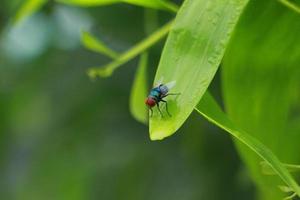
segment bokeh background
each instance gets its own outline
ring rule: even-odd
[[[80,30],[89,30],[112,48],[119,51],[124,51],[145,37],[144,25],[144,8],[121,4],[103,7],[85,8],[72,7],[56,3],[48,3],[42,10],[15,26],[11,25],[10,20],[21,1],[17,0],[1,1],[0,12],[0,157],[0,195],[3,200],[138,200],[196,200],[200,199],[215,200],[254,199],[255,189],[235,150],[230,136],[197,115],[192,115],[181,129],[173,136],[163,141],[150,141],[148,134],[148,127],[136,121],[129,112],[129,97],[138,59],[133,60],[123,66],[111,77],[106,79],[90,80],[86,73],[87,67],[100,66],[109,62],[107,57],[85,50],[80,43]],[[149,82],[151,82],[159,60],[164,40],[150,49]],[[160,26],[175,16],[170,13],[158,11],[158,23]],[[219,74],[209,89],[220,100]]]

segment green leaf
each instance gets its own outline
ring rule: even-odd
[[[169,1],[159,0],[150,0],[152,1],[146,0],[122,0],[122,2],[124,2],[136,5],[143,6],[156,9],[163,9],[172,11],[176,13],[178,10],[178,6],[175,4]]]
[[[282,185],[281,185],[279,186],[278,186],[280,190],[286,193],[289,193],[294,191],[290,188],[290,187]]]
[[[14,15],[13,23],[19,23],[23,20],[31,15],[37,11],[45,4],[49,1],[47,0],[26,0],[21,6],[18,10],[15,16]]]
[[[107,77],[111,76],[114,71],[115,70],[122,65],[145,51],[150,47],[160,40],[165,36],[166,36],[169,31],[172,22],[169,22],[158,30],[156,31],[152,34],[139,43],[134,46],[130,49],[122,54],[116,59],[112,62],[102,67],[95,67],[91,68],[88,70],[88,74],[91,78],[95,78],[98,76],[103,77]]]
[[[141,6],[157,9],[169,10],[170,11],[177,12],[178,8],[178,6],[172,2],[160,0],[114,0],[55,0],[58,2],[72,5],[88,7],[97,6],[101,6],[113,4],[118,3],[126,3]]]
[[[287,7],[296,12],[300,14],[300,7],[297,5],[293,3],[288,0],[277,0]]]
[[[262,172],[266,175],[277,175],[275,171],[274,173],[274,171],[269,164],[263,161],[264,162],[259,163],[261,164]],[[283,163],[284,166],[291,172],[299,172],[300,170],[300,165],[289,164]]]
[[[106,55],[107,56],[113,59],[114,59],[118,57],[118,53],[108,47],[101,41],[92,35],[88,32],[84,31],[82,31],[81,37],[81,41],[84,46],[88,49],[95,52]]]
[[[176,81],[176,85],[171,92],[178,92],[182,95],[167,98],[172,117],[167,117],[164,106],[162,109],[165,116],[163,119],[155,108],[154,116],[150,119],[150,139],[155,140],[162,139],[173,134],[185,121],[191,113],[203,95],[214,76],[222,59],[226,46],[233,30],[248,0],[209,0],[186,0],[178,13],[162,54],[162,56],[155,78],[155,83],[164,76],[164,83],[172,81]]]
[[[292,188],[295,193],[300,197],[300,188],[289,172],[282,164],[277,157],[273,154],[271,150],[269,149],[259,141],[246,132],[242,131],[234,125],[234,124],[226,115],[220,108],[210,94],[206,93],[198,104],[195,109],[208,120],[222,129],[229,133],[240,142],[245,146],[245,145],[253,151],[272,167],[273,169],[290,188]]]
[[[295,193],[293,193],[293,194],[283,199],[284,200],[291,200],[298,195]]]
[[[101,6],[109,5],[111,4],[118,3],[121,1],[119,0],[55,0],[58,2],[72,5],[84,7]]]
[[[148,90],[147,83],[147,79],[146,81],[147,73],[148,53],[143,53],[140,58],[140,60],[138,68],[136,72],[135,77],[131,91],[130,102],[130,110],[135,119],[145,124],[147,124],[148,116],[147,117],[148,111],[147,107],[144,102],[144,101],[147,95],[147,88]]]
[[[300,139],[299,130],[290,131],[290,124],[297,115],[299,108],[299,99],[295,101],[295,96],[299,95],[300,91],[299,77],[300,75],[299,63],[300,57],[300,15],[283,6],[276,1],[270,0],[265,1],[255,0],[251,0],[248,6],[236,29],[223,61],[222,76],[222,84],[226,111],[234,123],[241,128],[251,134],[271,149],[280,159],[283,163],[300,163],[299,150],[299,143]],[[280,180],[275,176],[265,176],[261,172],[260,160],[243,145],[238,144],[237,146],[241,156],[248,168],[251,176],[258,188],[259,194],[262,199],[269,199],[276,200],[282,199],[282,195],[276,186],[280,184]]]

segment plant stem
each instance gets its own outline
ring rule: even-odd
[[[119,56],[117,59],[103,67],[99,67],[91,68],[88,71],[88,75],[92,78],[96,78],[97,76],[106,77],[110,76],[113,72],[115,70],[125,63],[132,59],[152,46],[160,40],[167,35],[171,27],[173,21],[170,21],[165,25],[158,30],[156,31],[148,37],[143,40]]]

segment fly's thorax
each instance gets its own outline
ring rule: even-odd
[[[161,93],[159,89],[160,88],[153,88],[150,92],[149,97],[157,99],[160,97]]]

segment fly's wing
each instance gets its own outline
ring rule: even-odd
[[[164,84],[169,90],[175,86],[176,85],[176,81],[173,81],[169,82],[165,84]]]
[[[176,82],[174,81],[170,82],[166,84],[162,84],[161,86],[159,86],[160,91],[162,94],[163,95],[167,95],[167,94],[172,87],[174,87]]]
[[[172,81],[168,83],[164,84],[163,82],[164,78],[162,76],[159,80],[159,81],[156,82],[154,88],[155,88],[159,87],[160,91],[163,94],[161,95],[166,95],[169,91],[169,90],[175,86],[176,82],[177,81]]]

